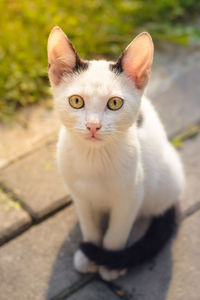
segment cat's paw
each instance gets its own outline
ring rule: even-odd
[[[77,250],[74,256],[74,266],[77,271],[81,273],[94,273],[98,272],[98,266],[87,258],[84,253],[80,250]]]
[[[107,281],[111,281],[116,279],[121,276],[125,275],[127,271],[127,269],[119,270],[112,270],[105,268],[107,267],[101,266],[99,268],[99,274],[103,280]]]

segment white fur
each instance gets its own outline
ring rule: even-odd
[[[77,250],[74,256],[74,265],[77,270],[81,273],[96,273],[98,270],[98,266],[94,263],[89,260],[84,254],[81,250]]]
[[[63,125],[60,132],[58,147],[58,166],[63,179],[70,191],[76,206],[84,239],[103,246],[108,249],[120,249],[125,246],[133,223],[139,215],[151,216],[161,214],[168,208],[179,200],[184,184],[184,177],[181,163],[175,150],[168,141],[162,125],[154,109],[148,99],[142,96],[142,92],[136,89],[132,81],[126,77],[123,73],[117,76],[109,68],[109,63],[105,61],[91,61],[88,69],[75,76],[67,77],[59,86],[54,86],[53,91],[57,110]],[[89,134],[85,124],[94,119],[100,122],[103,127],[96,133],[101,140],[92,141],[85,139]],[[116,111],[112,111],[106,108],[107,100],[114,96],[120,97],[125,100],[122,108]],[[82,109],[74,109],[69,105],[68,98],[75,94],[82,96],[86,106]],[[109,212],[110,217],[109,226],[103,237],[101,230],[101,215],[105,212]],[[112,272],[101,267],[99,272],[103,278],[109,280],[120,276],[120,271]],[[137,127],[136,120],[140,110],[145,118],[141,128]],[[81,271],[83,262],[75,259],[75,267]]]
[[[125,275],[127,271],[126,269],[120,270],[110,270],[104,267],[105,266],[100,266],[99,269],[99,273],[102,278],[103,279],[107,281],[115,280],[116,279],[120,276],[121,276]]]

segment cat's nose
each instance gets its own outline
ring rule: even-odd
[[[102,124],[98,123],[88,122],[86,125],[87,129],[91,131],[90,132],[92,133],[93,136],[99,129],[100,131],[101,125]]]

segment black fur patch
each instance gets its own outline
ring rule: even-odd
[[[111,269],[120,269],[133,267],[143,263],[155,257],[169,240],[172,235],[176,233],[178,227],[176,207],[172,207],[166,211],[163,215],[154,217],[147,231],[141,239],[131,246],[123,250],[117,251],[106,250],[88,242],[81,243],[80,248],[87,257],[99,265],[105,266]]]
[[[124,52],[123,52],[116,63],[112,64],[110,64],[110,70],[117,74],[118,75],[122,73],[123,71],[122,65],[122,61],[124,54]]]
[[[69,45],[72,50],[74,53],[76,58],[76,62],[74,68],[73,67],[73,72],[78,72],[82,71],[87,70],[88,66],[88,62],[86,62],[80,59],[78,55],[71,42],[68,40]]]
[[[74,68],[73,67],[73,72],[76,72],[81,73],[79,72],[84,71],[88,69],[89,63],[79,59],[79,58],[80,57],[76,58],[76,64]]]
[[[136,122],[138,127],[142,127],[144,120],[144,116],[142,112],[139,112],[137,119],[137,121]]]

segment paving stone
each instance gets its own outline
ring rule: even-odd
[[[56,139],[57,133],[60,126],[60,123],[56,115],[54,110],[38,105],[34,105],[18,110],[16,118],[9,123],[0,123],[0,168],[6,166],[9,162],[14,160],[28,152],[30,152],[39,147],[45,143]],[[44,103],[49,102],[53,100],[46,99]]]
[[[11,200],[7,194],[5,194],[0,188],[0,241],[0,245],[12,237],[21,232],[28,227],[31,223],[31,219],[27,212],[22,209],[19,203]]]
[[[130,300],[166,300],[166,296],[172,274],[172,261],[170,245],[169,243],[162,252],[158,255],[156,259],[142,266],[138,267],[133,270],[129,271],[129,273],[120,279],[116,280],[117,284],[129,294],[131,295]]]
[[[50,299],[57,295],[83,277],[75,271],[72,262],[73,254],[79,243],[81,238],[76,216],[73,205],[70,206],[39,224],[33,226],[27,231],[8,243],[0,247],[0,272],[1,276],[0,285],[0,299],[3,300],[13,299],[18,300],[39,300]]]
[[[181,227],[179,235],[173,246],[172,253],[173,263],[173,275],[170,284],[168,293],[167,300],[189,300],[187,299],[195,300],[199,300],[200,290],[200,252],[200,237],[199,233],[200,221],[200,212],[198,212],[184,221]]]
[[[200,173],[200,157],[199,153],[200,145],[200,133],[196,138],[184,142],[184,146],[180,152],[185,170],[186,186],[183,198],[180,203],[181,205],[181,210],[184,211],[196,203],[200,201],[200,187],[199,183]]]
[[[156,108],[166,129],[169,136],[172,136],[190,124],[200,120],[200,103],[199,99],[200,91],[199,79],[200,67],[199,59],[190,63],[192,64],[187,64],[182,61],[178,62],[173,60],[171,61],[158,61],[161,65],[156,69],[155,67],[155,74],[152,72],[153,77],[150,83],[149,89],[147,90],[147,94],[152,99],[152,103]],[[185,53],[185,61],[187,61],[189,55]]]
[[[114,293],[108,289],[108,287],[100,282],[96,281],[95,281],[91,283],[78,291],[71,296],[65,299],[74,300],[101,300],[109,300],[107,299],[113,300],[117,300],[121,299],[114,295]]]
[[[6,168],[0,171],[0,180],[22,200],[26,208],[35,219],[39,219],[54,210],[69,202],[70,199],[66,189],[63,184],[58,173],[55,161],[55,144],[51,144],[31,154],[24,158],[17,161]]]
[[[184,221],[181,226],[177,237],[171,244],[169,243],[153,262],[147,264],[139,267],[117,281],[120,286],[132,295],[131,299],[144,300],[189,300],[187,299],[195,300],[199,300],[200,288],[199,284],[200,280],[200,237],[199,233],[200,219],[200,211]]]

